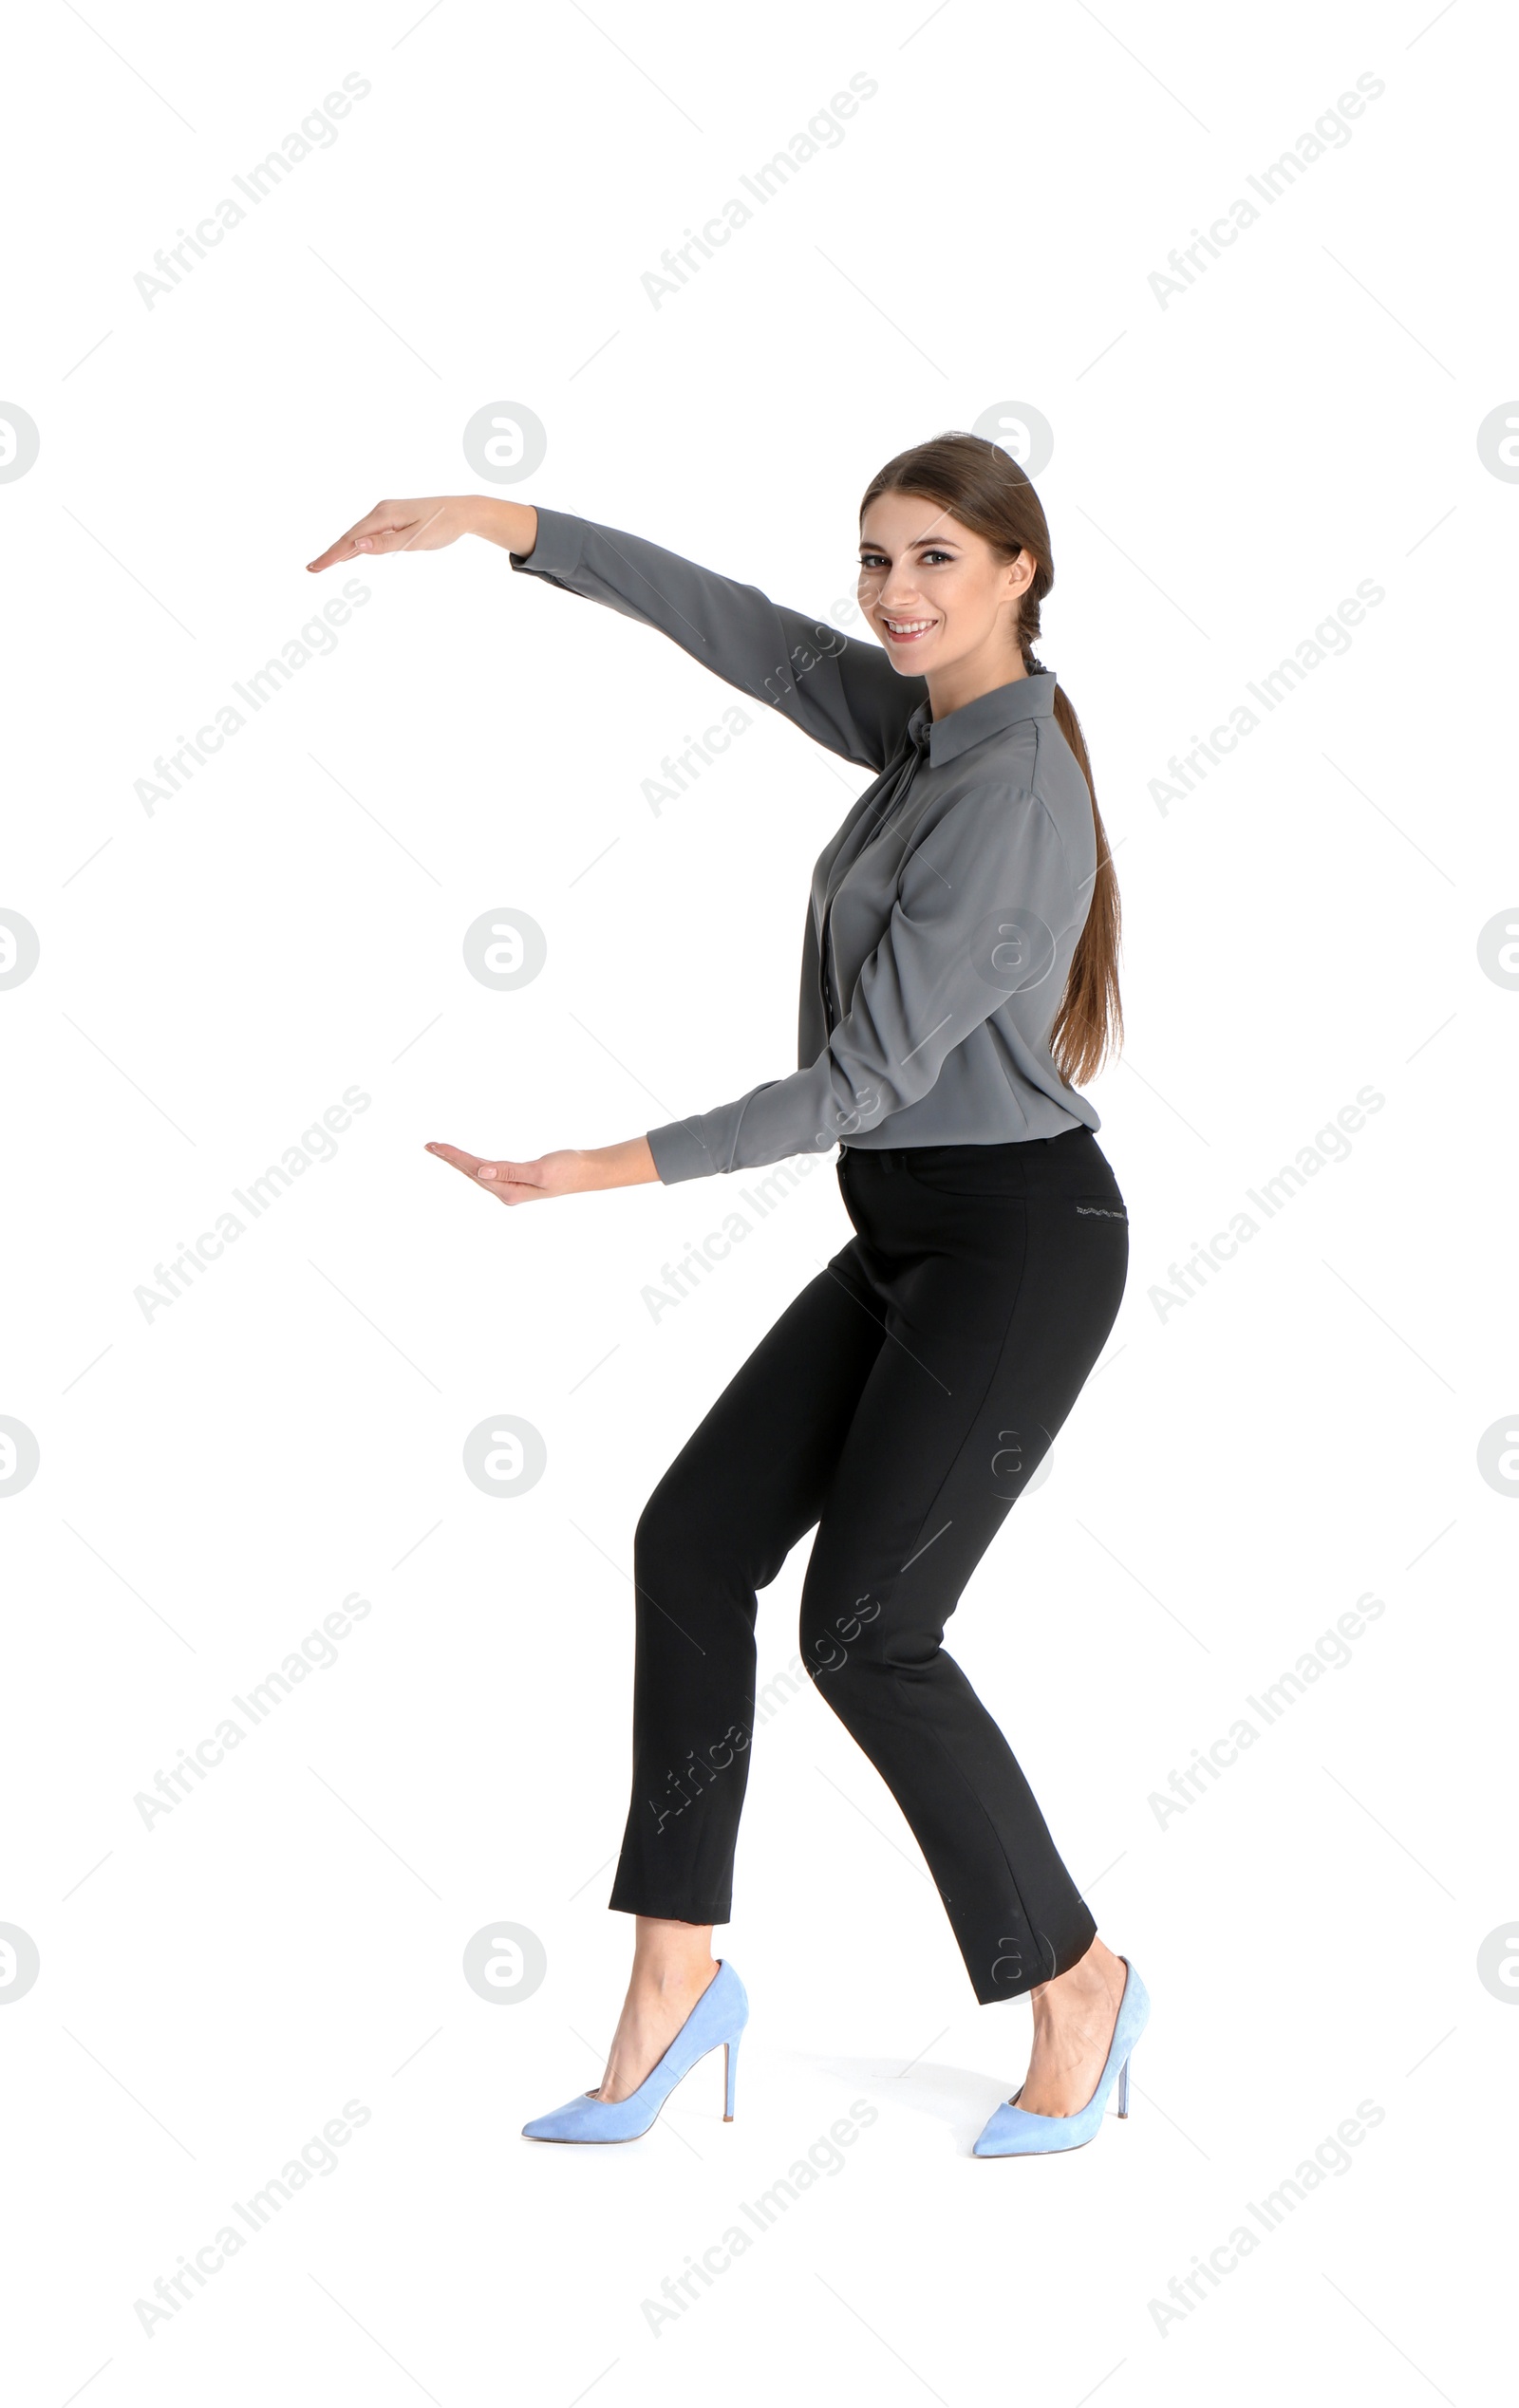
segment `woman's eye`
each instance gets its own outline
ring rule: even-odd
[[[947,561],[951,556],[944,551],[935,550],[925,553],[923,558],[925,565]]]

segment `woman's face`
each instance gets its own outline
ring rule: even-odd
[[[999,556],[986,540],[957,522],[943,507],[918,495],[891,492],[873,499],[861,523],[859,604],[894,665],[905,674],[930,677],[967,662],[986,663],[1018,650],[1016,631],[1019,598],[1032,582],[1036,563],[1025,548],[1010,562]]]

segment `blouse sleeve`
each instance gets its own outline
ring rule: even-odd
[[[638,536],[540,507],[533,553],[509,555],[513,568],[657,628],[728,683],[758,702],[768,704],[834,753],[878,773],[891,756],[914,707],[928,693],[924,680],[897,675],[880,647],[775,604],[757,588],[720,575]]]
[[[1062,936],[1085,916],[1058,831],[1045,805],[1028,792],[1010,794],[1004,784],[965,795],[905,862],[889,925],[860,972],[848,1011],[812,1064],[708,1111],[650,1129],[647,1137],[662,1182],[671,1184],[712,1173],[747,1169],[804,1152],[819,1151],[881,1124],[931,1090],[947,1056],[1012,994],[1035,988],[1050,977]]]

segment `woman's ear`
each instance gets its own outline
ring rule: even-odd
[[[1010,581],[1010,591],[1019,597],[1027,590],[1033,581],[1036,566],[1033,556],[1024,546],[1008,567]]]

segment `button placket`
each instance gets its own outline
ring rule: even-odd
[[[862,856],[901,813],[928,746],[928,729],[927,723],[920,729],[909,724],[910,747],[895,782],[888,793],[869,835],[860,844],[837,886],[841,887]],[[831,1035],[838,1017],[828,963],[832,909],[838,888],[825,902],[819,939],[819,970],[826,1031]]]

